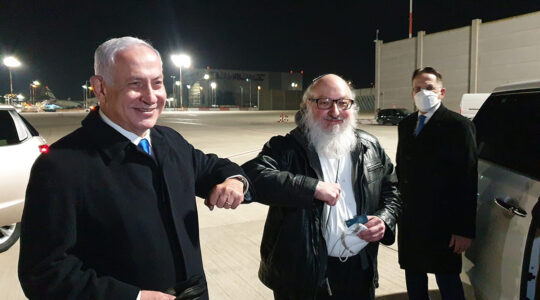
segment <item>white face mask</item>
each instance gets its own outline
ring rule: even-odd
[[[429,111],[432,108],[439,104],[441,100],[439,98],[438,94],[432,91],[431,91],[423,89],[422,90],[415,94],[414,97],[415,104],[420,111],[425,112]]]
[[[364,230],[367,230],[367,228],[364,224],[356,223],[347,228],[341,235],[341,242],[344,248],[344,249],[339,258],[341,262],[345,262],[348,258],[348,257],[353,256],[359,253],[368,243],[368,242],[358,237],[358,233]]]

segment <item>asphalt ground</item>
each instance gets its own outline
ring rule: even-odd
[[[211,212],[203,204],[202,200],[198,199],[200,235],[204,266],[209,286],[210,299],[273,299],[272,292],[259,281],[257,275],[260,260],[259,249],[267,208],[263,205],[255,203],[241,206],[235,210],[216,209]],[[266,141],[274,135],[284,135],[295,127],[294,120],[294,111],[261,111],[197,112],[185,111],[183,112],[164,112],[158,123],[175,129],[197,148],[207,153],[215,153],[221,157],[227,157],[240,164],[256,156]],[[378,257],[380,286],[376,291],[377,299],[407,299],[404,272],[399,268],[397,256],[397,245],[381,246]],[[40,133],[50,144],[79,127],[86,113],[77,112],[61,113],[28,113],[22,114]],[[0,254],[0,299],[25,299],[17,278],[17,266],[19,247],[18,241],[9,251]],[[360,115],[360,128],[376,136],[379,140],[389,156],[394,162],[397,143],[397,126],[384,126],[371,124],[372,114]],[[440,299],[434,277],[429,275],[430,294],[432,299]],[[467,277],[464,272],[462,275],[468,299],[474,299]]]

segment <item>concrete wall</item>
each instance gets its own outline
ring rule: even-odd
[[[410,39],[402,40],[389,43],[382,45],[381,54],[380,79],[380,92],[377,107],[401,107],[410,109],[412,104],[410,96],[411,91],[410,82],[410,77],[412,72],[415,68],[416,62],[416,37]]]
[[[479,92],[491,92],[495,87],[505,83],[535,79],[540,79],[540,12],[521,16],[482,24],[479,39],[479,55],[478,59],[479,67]]]
[[[448,108],[458,111],[462,93],[489,93],[497,86],[511,82],[540,79],[540,12],[528,14],[482,24],[478,19],[472,21],[470,26],[426,35],[422,30],[418,32],[417,37],[386,43],[378,42],[376,52],[376,78],[376,86],[379,92],[376,106],[381,108],[398,107],[415,109],[411,96],[411,75],[415,68],[427,66],[431,66],[441,72],[447,92],[444,102]]]

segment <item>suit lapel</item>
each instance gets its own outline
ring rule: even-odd
[[[440,107],[438,108],[429,120],[430,121],[426,124],[425,124],[418,136],[420,139],[423,135],[424,136],[430,135],[430,133],[437,130],[440,126],[440,122],[444,117],[444,115],[446,111],[447,110],[445,106],[441,103]]]

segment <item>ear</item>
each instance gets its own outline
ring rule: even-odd
[[[94,95],[98,98],[100,105],[101,107],[105,101],[105,95],[106,91],[105,84],[103,77],[99,75],[95,75],[90,78],[90,81],[93,88]]]
[[[440,95],[441,95],[440,97],[441,101],[445,96],[446,90],[445,88],[441,88]]]

